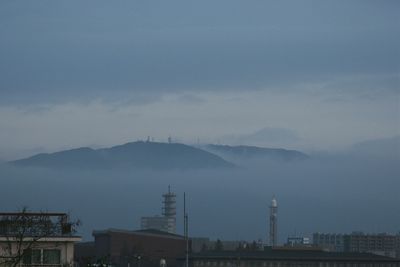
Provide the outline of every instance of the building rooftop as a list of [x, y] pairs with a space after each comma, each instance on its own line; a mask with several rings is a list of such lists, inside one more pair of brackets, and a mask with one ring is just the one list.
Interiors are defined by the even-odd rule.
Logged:
[[191, 254], [190, 258], [199, 260], [204, 259], [219, 259], [236, 260], [240, 259], [255, 260], [309, 260], [313, 261], [317, 260], [326, 261], [337, 261], [374, 262], [400, 262], [400, 259], [395, 259], [387, 257], [366, 253], [352, 253], [330, 252], [315, 250], [307, 250], [297, 249], [299, 250], [291, 249], [292, 250], [284, 249], [268, 249], [264, 251], [222, 251], [218, 252], [214, 251], [209, 251]]
[[118, 233], [126, 234], [139, 235], [149, 235], [163, 237], [167, 238], [184, 239], [184, 236], [171, 233], [162, 231], [155, 229], [134, 230], [127, 230], [110, 228], [109, 229], [103, 230], [97, 230], [93, 231], [93, 236], [105, 234]]
[[0, 212], [0, 236], [7, 237], [34, 237], [72, 237], [76, 232], [74, 228], [79, 225], [79, 221], [75, 222], [71, 222], [67, 213], [41, 212], [29, 212], [24, 210], [20, 212]]

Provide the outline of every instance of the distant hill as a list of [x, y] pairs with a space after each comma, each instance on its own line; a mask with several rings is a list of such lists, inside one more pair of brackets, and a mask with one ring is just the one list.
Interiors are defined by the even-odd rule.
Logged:
[[116, 146], [110, 148], [94, 149], [85, 147], [48, 154], [48, 153], [39, 154], [28, 158], [9, 162], [12, 164], [20, 166], [26, 166], [50, 168], [89, 169], [126, 168], [143, 169], [166, 169], [191, 169], [214, 168], [227, 168], [235, 166], [220, 157], [204, 150], [183, 144], [173, 143], [144, 142], [139, 141]]
[[210, 144], [203, 148], [222, 157], [228, 159], [243, 159], [247, 160], [256, 159], [267, 159], [284, 161], [303, 160], [308, 158], [307, 154], [294, 150], [289, 150], [277, 148], [267, 148], [252, 146], [247, 146], [243, 145], [239, 146], [219, 145]]
[[392, 137], [379, 139], [369, 140], [361, 142], [355, 144], [351, 147], [350, 152], [360, 155], [373, 156], [385, 157], [397, 159], [400, 159], [400, 135]]

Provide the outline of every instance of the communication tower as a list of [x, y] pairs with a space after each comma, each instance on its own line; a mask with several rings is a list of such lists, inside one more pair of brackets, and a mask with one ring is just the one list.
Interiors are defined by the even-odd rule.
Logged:
[[163, 198], [164, 198], [163, 202], [164, 206], [163, 207], [162, 214], [167, 220], [167, 224], [168, 232], [172, 233], [176, 233], [176, 194], [172, 192], [171, 193], [170, 186], [168, 186], [168, 193], [163, 194]]
[[276, 199], [273, 197], [271, 202], [270, 211], [270, 217], [269, 219], [270, 223], [269, 240], [270, 246], [276, 246], [277, 244], [277, 217], [278, 207]]

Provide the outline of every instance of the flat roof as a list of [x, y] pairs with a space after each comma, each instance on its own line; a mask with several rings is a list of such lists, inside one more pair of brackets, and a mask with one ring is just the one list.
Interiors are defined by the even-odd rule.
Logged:
[[0, 216], [18, 216], [22, 215], [29, 216], [64, 216], [68, 215], [67, 213], [63, 213], [47, 212], [0, 212]]
[[156, 236], [168, 238], [183, 239], [184, 239], [184, 236], [167, 232], [162, 231], [155, 229], [134, 230], [128, 230], [109, 228], [111, 229], [101, 230], [97, 230], [93, 231], [93, 236], [106, 234], [117, 233], [127, 234], [136, 235], [143, 235]]
[[190, 257], [193, 260], [204, 260], [208, 259], [213, 260], [241, 260], [287, 260], [292, 261], [296, 260], [305, 261], [337, 261], [370, 262], [393, 262], [400, 263], [400, 259], [396, 259], [378, 255], [367, 253], [361, 253], [331, 252], [312, 250], [291, 250], [271, 249], [263, 251], [209, 251], [191, 254]]

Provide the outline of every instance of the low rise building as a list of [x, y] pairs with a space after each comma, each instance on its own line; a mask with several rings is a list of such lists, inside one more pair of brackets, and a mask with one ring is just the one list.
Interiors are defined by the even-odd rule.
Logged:
[[313, 236], [313, 245], [317, 247], [321, 248], [327, 251], [336, 252], [343, 252], [344, 250], [344, 241], [343, 236], [342, 234], [328, 233], [314, 233]]
[[[327, 252], [326, 251], [306, 249], [305, 250], [295, 249], [270, 248], [264, 251], [219, 251], [221, 252], [212, 251], [190, 254], [189, 261], [189, 267], [278, 267], [296, 267], [301, 266], [314, 267], [339, 267], [343, 266], [362, 267], [400, 267], [400, 260], [372, 254], [364, 253]], [[179, 258], [179, 266], [183, 267], [186, 266], [185, 258]]]
[[396, 235], [384, 233], [378, 234], [366, 234], [362, 232], [354, 232], [350, 234], [334, 234], [314, 233], [313, 238], [313, 245], [317, 246], [329, 251], [344, 252], [365, 252], [391, 257], [395, 257], [400, 258], [400, 234], [396, 234]]
[[288, 247], [311, 247], [312, 245], [309, 238], [307, 237], [288, 237], [287, 240], [286, 244], [283, 246]]
[[365, 234], [361, 232], [356, 232], [349, 235], [344, 235], [344, 250], [350, 252], [367, 252], [390, 257], [396, 257], [400, 258], [400, 234], [395, 235], [391, 235], [386, 233], [376, 234]]
[[37, 213], [21, 212], [19, 213], [0, 213], [0, 266], [22, 266], [26, 267], [33, 266], [37, 267], [44, 266], [48, 267], [63, 266], [74, 266], [74, 243], [81, 241], [81, 237], [74, 235], [73, 225], [69, 222], [67, 213]]
[[155, 215], [157, 216], [142, 217], [141, 220], [141, 229], [144, 230], [149, 229], [153, 229], [165, 232], [169, 232], [171, 223], [173, 223], [171, 219], [167, 217], [161, 216]]
[[133, 231], [114, 229], [109, 229], [93, 232], [94, 239], [93, 243], [76, 244], [76, 260], [80, 266], [88, 266], [88, 264], [102, 264], [114, 266], [127, 266], [156, 267], [160, 266], [160, 262], [164, 263], [168, 266], [175, 266], [177, 258], [185, 255], [186, 249], [186, 241], [184, 237], [179, 235], [169, 233], [156, 230], [143, 230]]

